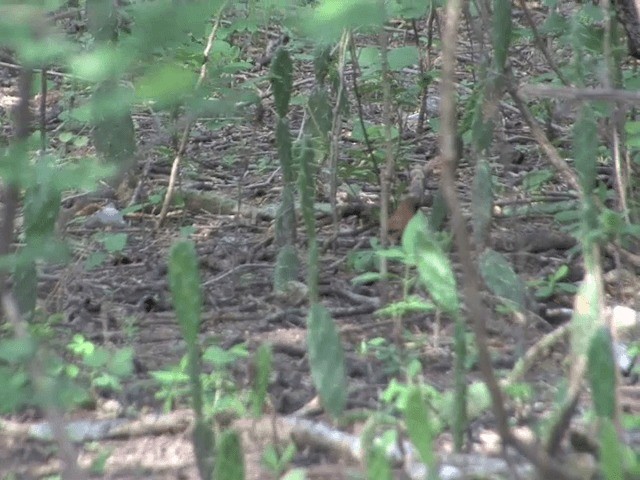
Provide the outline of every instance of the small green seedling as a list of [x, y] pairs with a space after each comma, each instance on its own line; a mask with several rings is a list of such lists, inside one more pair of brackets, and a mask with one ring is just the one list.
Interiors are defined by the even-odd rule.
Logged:
[[551, 297], [557, 294], [574, 294], [577, 292], [577, 288], [573, 283], [561, 281], [567, 277], [569, 270], [568, 265], [562, 265], [551, 275], [544, 279], [531, 282], [531, 286], [536, 289], [535, 294], [536, 298], [543, 300]]

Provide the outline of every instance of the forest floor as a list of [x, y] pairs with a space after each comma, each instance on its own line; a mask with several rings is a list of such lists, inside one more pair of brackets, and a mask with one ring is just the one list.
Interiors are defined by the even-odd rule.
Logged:
[[[194, 125], [182, 170], [181, 186], [197, 195], [172, 209], [165, 225], [157, 231], [158, 197], [166, 188], [173, 157], [161, 151], [171, 147], [166, 118], [143, 111], [134, 112], [140, 159], [137, 181], [142, 182], [141, 210], [125, 215], [126, 226], [105, 228], [87, 225], [79, 211], [63, 230], [74, 251], [74, 260], [63, 266], [43, 266], [39, 287], [40, 308], [48, 314], [61, 313], [54, 324], [56, 345], [61, 353], [78, 333], [95, 345], [133, 348], [135, 372], [118, 393], [95, 389], [92, 406], [68, 414], [66, 419], [91, 423], [115, 417], [130, 422], [157, 417], [167, 423], [166, 428], [143, 427], [135, 433], [78, 444], [80, 466], [96, 468], [95, 477], [111, 479], [139, 478], [198, 479], [191, 444], [187, 402], [176, 399], [173, 413], [166, 416], [151, 372], [177, 367], [186, 350], [172, 308], [167, 279], [168, 251], [187, 229], [197, 248], [203, 290], [202, 341], [228, 349], [245, 345], [249, 355], [226, 366], [228, 389], [241, 397], [251, 381], [250, 354], [265, 342], [272, 346], [274, 361], [269, 396], [272, 419], [306, 411], [313, 421], [334, 425], [330, 417], [310, 403], [316, 395], [309, 372], [305, 345], [307, 304], [273, 295], [272, 284], [277, 247], [274, 242], [272, 213], [278, 207], [281, 180], [274, 138], [275, 121], [270, 98], [266, 99], [263, 119], [244, 118], [213, 132], [204, 121]], [[404, 346], [397, 348], [393, 319], [375, 314], [385, 293], [387, 304], [403, 299], [404, 266], [393, 262], [390, 267], [395, 276], [382, 291], [379, 283], [358, 285], [351, 281], [370, 266], [371, 241], [379, 235], [375, 215], [344, 215], [340, 220], [336, 241], [330, 215], [318, 217], [318, 238], [321, 245], [321, 300], [337, 323], [345, 349], [349, 384], [348, 409], [352, 414], [391, 409], [380, 397], [392, 378], [404, 379], [402, 366], [416, 358], [423, 367], [422, 381], [441, 391], [452, 388], [453, 322], [444, 315], [414, 313], [403, 316]], [[561, 225], [531, 206], [577, 200], [559, 180], [549, 180], [536, 189], [528, 188], [533, 173], [549, 168], [527, 129], [512, 108], [503, 108], [504, 124], [501, 143], [492, 156], [496, 206], [491, 233], [491, 247], [505, 255], [525, 282], [544, 281], [564, 264], [571, 267], [565, 283], [576, 283], [581, 277], [580, 259], [568, 256], [572, 244]], [[538, 303], [524, 325], [505, 313], [488, 320], [490, 345], [496, 370], [506, 375], [525, 350], [569, 319], [544, 314], [572, 308], [572, 295], [557, 291]], [[566, 340], [562, 340], [538, 359], [521, 379], [532, 388], [529, 398], [508, 402], [508, 412], [524, 434], [548, 417], [566, 371]], [[61, 471], [55, 448], [45, 441], [0, 433], [0, 479], [46, 477]], [[349, 478], [358, 465], [320, 446], [309, 446], [297, 452], [291, 465], [308, 468], [308, 478]], [[421, 135], [407, 129], [398, 168], [398, 185], [407, 185], [410, 166], [428, 161], [437, 154], [437, 135], [428, 127]], [[273, 478], [260, 461], [260, 452], [280, 434], [260, 435], [248, 423], [243, 433], [248, 479]], [[489, 455], [500, 455], [492, 414], [486, 410], [471, 421], [469, 451]], [[363, 205], [374, 214], [379, 192], [374, 176], [370, 181], [346, 178], [340, 189], [340, 205]], [[469, 211], [474, 162], [467, 146], [456, 175], [459, 193]], [[366, 168], [355, 161], [363, 147], [350, 139], [351, 120], [345, 123], [340, 160], [343, 171]], [[127, 233], [126, 244], [119, 252], [107, 253], [99, 234]], [[41, 412], [30, 409], [4, 419], [12, 424], [31, 425], [43, 421]], [[539, 54], [521, 55], [517, 72], [544, 72]], [[0, 66], [0, 78], [5, 95], [15, 90], [16, 70]], [[474, 62], [461, 46], [459, 70], [460, 85], [471, 84], [467, 66]], [[618, 288], [609, 299], [635, 308], [636, 299]], [[441, 434], [436, 444], [440, 455], [453, 451], [450, 433]], [[569, 134], [571, 119], [555, 120], [558, 139]], [[300, 224], [297, 246], [301, 260], [306, 258], [306, 236]], [[51, 105], [50, 131], [60, 125], [56, 115], [64, 106]], [[300, 127], [301, 110], [293, 108], [291, 131]], [[365, 421], [353, 420], [345, 429], [357, 435]], [[125, 194], [117, 198], [115, 207], [123, 210], [129, 200]], [[302, 82], [296, 93], [307, 94], [313, 82]], [[298, 72], [298, 81], [312, 75], [308, 65]], [[480, 380], [478, 369], [472, 365], [468, 382]], [[431, 194], [438, 188], [437, 176], [427, 181]], [[327, 192], [318, 191], [318, 202], [328, 204]], [[505, 211], [523, 205], [518, 215], [505, 215]], [[94, 212], [108, 204], [108, 200], [95, 203]], [[348, 195], [347, 183], [359, 194]], [[411, 292], [427, 298], [417, 286]], [[429, 95], [437, 98], [437, 85]]]

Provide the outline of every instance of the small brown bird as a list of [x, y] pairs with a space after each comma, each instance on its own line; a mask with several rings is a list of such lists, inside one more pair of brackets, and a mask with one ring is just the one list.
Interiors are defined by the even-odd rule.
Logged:
[[401, 235], [409, 222], [418, 209], [418, 202], [414, 197], [409, 196], [401, 200], [393, 214], [389, 217], [388, 226], [389, 233], [397, 232]]

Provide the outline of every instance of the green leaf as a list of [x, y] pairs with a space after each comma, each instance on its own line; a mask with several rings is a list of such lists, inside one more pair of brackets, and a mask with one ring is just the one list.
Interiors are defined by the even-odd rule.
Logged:
[[429, 224], [434, 231], [440, 231], [447, 216], [448, 212], [446, 203], [443, 196], [440, 188], [439, 187], [434, 196], [433, 203], [429, 220]]
[[585, 105], [581, 110], [578, 120], [574, 126], [574, 139], [573, 146], [576, 168], [578, 172], [582, 189], [588, 193], [594, 188], [597, 174], [597, 160], [598, 138], [597, 126], [593, 111], [590, 107]]
[[91, 252], [84, 262], [84, 267], [87, 271], [95, 268], [105, 263], [108, 257], [108, 255], [104, 252]]
[[593, 402], [595, 411], [598, 416], [613, 420], [616, 415], [616, 367], [613, 353], [611, 333], [605, 327], [601, 327], [596, 332], [591, 341], [588, 353], [588, 376], [591, 388]]
[[226, 350], [217, 345], [212, 345], [206, 348], [206, 349], [202, 356], [202, 360], [215, 367], [224, 367], [233, 364], [239, 360], [248, 356], [246, 349], [242, 344], [235, 346], [231, 349]]
[[283, 171], [283, 176], [285, 183], [293, 182], [295, 179], [295, 173], [293, 168], [292, 153], [292, 142], [289, 124], [286, 118], [280, 117], [277, 122], [276, 127], [276, 145], [278, 149], [279, 160]]
[[332, 46], [329, 44], [324, 44], [320, 43], [316, 45], [314, 53], [314, 73], [318, 84], [322, 85], [329, 73], [332, 62], [331, 50]]
[[299, 188], [302, 214], [304, 220], [307, 233], [311, 242], [315, 241], [315, 216], [314, 205], [316, 180], [314, 158], [315, 160], [315, 154], [309, 135], [305, 135], [298, 144], [297, 155], [299, 165], [298, 190]]
[[62, 188], [57, 184], [56, 176], [60, 174], [60, 168], [55, 165], [52, 158], [47, 157], [40, 160], [34, 169], [35, 177], [32, 184], [27, 189], [25, 193], [24, 218], [27, 241], [32, 241], [38, 237], [45, 237], [54, 233], [60, 205]]
[[378, 74], [381, 70], [380, 49], [372, 46], [370, 47], [363, 47], [358, 52], [358, 61], [363, 73], [363, 78], [365, 78]]
[[380, 309], [375, 314], [379, 316], [390, 317], [395, 317], [405, 315], [411, 313], [432, 313], [436, 311], [436, 306], [432, 303], [416, 295], [410, 295], [405, 299], [391, 303]]
[[366, 466], [367, 472], [367, 479], [372, 480], [390, 480], [394, 479], [389, 461], [386, 457], [384, 451], [381, 447], [375, 445], [371, 445], [367, 452]]
[[282, 479], [283, 480], [306, 480], [306, 476], [305, 472], [306, 470], [301, 468], [297, 468], [289, 471]]
[[420, 280], [425, 286], [436, 304], [444, 311], [450, 314], [455, 314], [460, 308], [455, 277], [449, 260], [435, 240], [432, 233], [428, 227], [426, 219], [421, 212], [417, 212], [407, 225], [402, 237], [402, 244], [409, 257], [409, 261], [414, 260], [417, 267]]
[[419, 53], [417, 47], [413, 46], [405, 46], [401, 47], [393, 48], [388, 51], [388, 57], [389, 69], [392, 71], [398, 72], [407, 67], [418, 64], [420, 60], [419, 57]]
[[285, 117], [288, 111], [292, 88], [293, 80], [293, 64], [287, 49], [281, 46], [276, 52], [272, 60], [271, 67], [271, 82], [273, 89], [275, 106], [278, 117]]
[[523, 187], [528, 191], [536, 191], [541, 187], [547, 182], [553, 179], [555, 173], [549, 169], [542, 169], [527, 173], [524, 178], [523, 183]]
[[64, 142], [62, 143], [67, 143], [74, 139], [76, 135], [70, 132], [62, 132], [58, 137], [59, 141]]
[[540, 33], [550, 35], [564, 35], [570, 30], [570, 26], [568, 21], [555, 9], [551, 9], [546, 19], [543, 23], [540, 28]]
[[482, 159], [477, 163], [472, 186], [472, 214], [474, 233], [476, 244], [484, 246], [488, 237], [492, 214], [493, 200], [491, 170], [489, 163], [486, 160]]
[[135, 89], [136, 91], [136, 98], [141, 102], [154, 102], [160, 108], [173, 105], [181, 101], [185, 94], [192, 92], [196, 81], [195, 74], [191, 71], [173, 64], [166, 64], [162, 65], [155, 65], [142, 76], [136, 79]]
[[108, 361], [109, 361], [110, 355], [109, 351], [106, 348], [97, 346], [90, 354], [83, 356], [83, 363], [89, 367], [98, 369], [106, 366]]
[[127, 243], [128, 238], [128, 234], [124, 233], [107, 234], [102, 240], [105, 248], [109, 253], [114, 253], [123, 251]]
[[16, 409], [25, 404], [31, 404], [33, 401], [33, 393], [28, 375], [24, 372], [16, 372], [14, 368], [8, 368], [0, 365], [0, 383], [4, 386], [0, 391], [0, 413], [15, 413]]
[[347, 2], [340, 0], [323, 0], [304, 21], [303, 27], [308, 36], [314, 40], [331, 41], [338, 40], [344, 29], [374, 27], [381, 27], [387, 19], [387, 12], [383, 9], [379, 8], [379, 4], [370, 0], [351, 0]]
[[0, 342], [0, 360], [9, 364], [19, 364], [24, 363], [30, 359], [36, 352], [37, 346], [31, 338], [20, 339], [17, 338], [13, 339], [5, 339]]
[[328, 92], [327, 92], [326, 88], [315, 87], [311, 93], [308, 100], [308, 106], [310, 118], [309, 123], [312, 134], [324, 142], [328, 140], [327, 136], [331, 128], [332, 118], [332, 108], [330, 104]]
[[351, 279], [351, 283], [354, 285], [370, 284], [378, 281], [382, 278], [379, 272], [368, 272], [357, 276]]
[[508, 55], [508, 52], [511, 41], [512, 31], [512, 8], [510, 0], [494, 0], [493, 5], [493, 25], [492, 32], [495, 60], [495, 64], [498, 72], [503, 73]]
[[93, 127], [92, 137], [95, 149], [101, 157], [117, 164], [120, 168], [124, 168], [132, 162], [136, 146], [135, 129], [131, 115], [131, 103], [133, 99], [133, 92], [116, 84], [113, 80], [100, 83], [96, 88], [91, 98]]
[[[609, 419], [605, 419], [602, 423], [599, 435], [600, 445], [599, 458], [604, 480], [615, 480], [633, 477], [626, 477], [624, 469], [625, 464], [624, 453], [626, 447], [620, 442], [616, 428], [613, 422]], [[613, 391], [609, 393], [613, 394]]]
[[435, 0], [428, 1], [422, 0], [402, 0], [398, 2], [399, 4], [399, 15], [404, 18], [411, 19], [417, 19], [421, 18], [426, 15], [427, 11]]
[[[214, 468], [215, 446], [215, 439], [211, 425], [199, 418], [198, 418], [192, 435], [193, 439], [194, 452], [196, 457], [196, 462], [200, 478], [205, 479], [212, 478]], [[233, 446], [233, 440], [230, 440], [229, 446]], [[221, 478], [216, 476], [215, 478]]]
[[89, 143], [89, 137], [85, 135], [79, 135], [74, 138], [73, 143], [74, 147], [79, 148], [86, 147]]
[[294, 245], [286, 245], [280, 249], [276, 259], [276, 265], [274, 271], [274, 291], [284, 291], [289, 282], [297, 280], [297, 278], [299, 267], [299, 262]]
[[435, 467], [437, 458], [434, 452], [434, 433], [430, 424], [430, 414], [426, 404], [423, 400], [421, 392], [418, 387], [412, 387], [407, 397], [404, 413], [405, 419], [405, 424], [412, 443], [418, 451], [423, 462], [430, 470]]
[[108, 372], [120, 378], [125, 378], [131, 376], [134, 372], [134, 351], [132, 347], [124, 347], [115, 350], [112, 354], [108, 364]]
[[196, 346], [197, 336], [199, 332], [200, 318], [202, 306], [202, 296], [195, 245], [191, 241], [183, 240], [175, 244], [171, 249], [169, 261], [169, 284], [174, 306], [183, 336], [190, 347]]
[[310, 308], [308, 320], [308, 336], [309, 360], [312, 379], [324, 406], [331, 415], [336, 416], [340, 415], [346, 406], [347, 396], [347, 382], [345, 370], [343, 349], [336, 326], [327, 309], [318, 303], [313, 303]]
[[35, 311], [37, 302], [37, 294], [38, 276], [35, 261], [26, 261], [17, 264], [13, 275], [15, 295], [19, 311], [29, 320]]
[[526, 308], [526, 287], [523, 281], [515, 272], [506, 258], [501, 254], [488, 248], [481, 256], [479, 260], [479, 269], [483, 279], [488, 288], [496, 295], [514, 303], [518, 309], [522, 311]]
[[591, 275], [586, 275], [577, 292], [576, 296], [574, 313], [571, 322], [571, 341], [572, 349], [575, 354], [580, 356], [587, 355], [591, 345], [592, 338], [596, 333], [600, 314], [599, 289], [597, 280]]
[[250, 398], [251, 400], [251, 411], [256, 418], [262, 415], [265, 402], [267, 397], [267, 393], [270, 377], [272, 370], [272, 353], [269, 345], [262, 344], [255, 353], [254, 360], [254, 369], [255, 375]]
[[222, 433], [217, 450], [214, 478], [217, 480], [245, 480], [245, 475], [244, 457], [240, 435], [236, 432], [231, 430], [227, 430]]

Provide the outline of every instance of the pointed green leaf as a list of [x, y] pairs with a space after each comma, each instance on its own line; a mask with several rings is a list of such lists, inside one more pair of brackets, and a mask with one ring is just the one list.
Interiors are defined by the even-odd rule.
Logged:
[[269, 345], [262, 344], [255, 353], [254, 360], [254, 366], [255, 376], [251, 396], [251, 410], [255, 418], [261, 416], [266, 400], [270, 377], [272, 370], [272, 353]]
[[390, 49], [388, 53], [389, 70], [398, 72], [405, 68], [418, 64], [420, 61], [420, 56], [417, 47], [413, 46], [403, 46]]
[[216, 458], [214, 478], [217, 480], [245, 480], [245, 475], [244, 456], [240, 437], [237, 432], [230, 430], [226, 430], [220, 437]]
[[192, 436], [195, 456], [200, 478], [207, 479], [212, 478], [214, 468], [215, 446], [215, 440], [212, 428], [209, 424], [201, 419], [196, 419], [195, 427]]
[[314, 54], [314, 71], [317, 83], [321, 85], [323, 84], [329, 72], [332, 60], [331, 55], [332, 45], [328, 44], [317, 44]]
[[488, 238], [492, 215], [493, 201], [491, 169], [489, 164], [486, 160], [482, 159], [477, 162], [472, 188], [472, 215], [475, 241], [477, 246], [485, 246]]
[[613, 420], [616, 414], [616, 367], [613, 353], [612, 340], [610, 333], [605, 327], [601, 327], [596, 332], [591, 341], [588, 354], [588, 376], [591, 388], [593, 402], [595, 411], [598, 416]]
[[571, 344], [572, 350], [575, 354], [580, 356], [588, 354], [592, 339], [596, 332], [600, 315], [599, 289], [597, 280], [593, 276], [588, 274], [585, 277], [577, 292], [576, 296], [574, 313], [571, 322]]
[[578, 172], [582, 188], [586, 193], [590, 192], [594, 188], [597, 174], [597, 160], [598, 138], [597, 125], [594, 116], [592, 108], [586, 105], [581, 110], [578, 120], [574, 126], [574, 137], [573, 146], [576, 168]]
[[448, 214], [447, 206], [443, 196], [440, 188], [439, 187], [434, 196], [433, 203], [429, 220], [429, 224], [434, 231], [441, 231]]
[[600, 445], [599, 458], [604, 480], [615, 480], [634, 477], [625, 476], [624, 467], [625, 463], [623, 454], [626, 446], [620, 442], [616, 428], [611, 420], [605, 419], [602, 423], [599, 435]]
[[271, 65], [271, 81], [273, 89], [276, 112], [280, 118], [287, 115], [292, 90], [293, 78], [293, 64], [291, 58], [287, 49], [281, 46], [276, 52], [273, 57]]
[[419, 387], [412, 387], [407, 397], [405, 409], [405, 422], [408, 433], [412, 443], [419, 453], [422, 460], [430, 469], [436, 465], [437, 458], [434, 452], [434, 434], [430, 420], [430, 414], [426, 404], [423, 400]]
[[295, 247], [291, 245], [284, 245], [278, 254], [274, 271], [274, 291], [284, 291], [288, 283], [297, 279], [299, 267], [299, 261], [296, 252]]
[[343, 349], [339, 335], [334, 322], [328, 310], [320, 304], [314, 303], [310, 308], [308, 320], [308, 336], [309, 360], [312, 378], [324, 406], [334, 417], [341, 414], [346, 406], [347, 396], [347, 382], [345, 370]]
[[367, 460], [366, 464], [367, 472], [367, 479], [372, 480], [391, 480], [394, 478], [389, 461], [385, 455], [384, 450], [379, 446], [371, 445], [367, 454]]
[[353, 28], [381, 27], [387, 19], [387, 13], [385, 9], [380, 8], [378, 3], [370, 0], [350, 0], [346, 2], [342, 0], [323, 0], [317, 7], [313, 9], [313, 13], [306, 18], [303, 27], [308, 35], [315, 40], [330, 41], [338, 40], [344, 29]]
[[436, 304], [444, 311], [451, 314], [459, 311], [459, 302], [455, 277], [449, 260], [435, 240], [427, 224], [426, 219], [421, 212], [417, 212], [408, 224], [402, 238], [403, 247], [409, 256], [409, 261], [413, 260], [417, 267], [420, 280], [425, 286]]
[[479, 260], [479, 270], [484, 281], [488, 288], [496, 295], [502, 298], [513, 302], [519, 310], [524, 310], [526, 306], [526, 286], [522, 280], [513, 269], [506, 258], [501, 254], [488, 248], [481, 256]]
[[331, 128], [332, 118], [332, 108], [329, 100], [329, 96], [326, 88], [322, 88], [316, 87], [311, 93], [309, 97], [308, 104], [310, 118], [309, 123], [312, 134], [322, 141], [327, 141], [327, 136]]
[[492, 32], [495, 57], [495, 64], [498, 72], [503, 72], [506, 62], [511, 41], [512, 33], [512, 11], [511, 0], [494, 0], [493, 5], [493, 27]]
[[286, 183], [293, 182], [295, 178], [295, 173], [293, 168], [292, 155], [292, 139], [289, 124], [286, 118], [282, 117], [278, 119], [276, 126], [276, 144], [278, 151], [279, 160], [283, 171], [283, 178]]
[[180, 241], [172, 247], [169, 260], [169, 284], [174, 306], [183, 336], [191, 347], [195, 346], [199, 329], [202, 304], [202, 297], [196, 250], [192, 241]]

